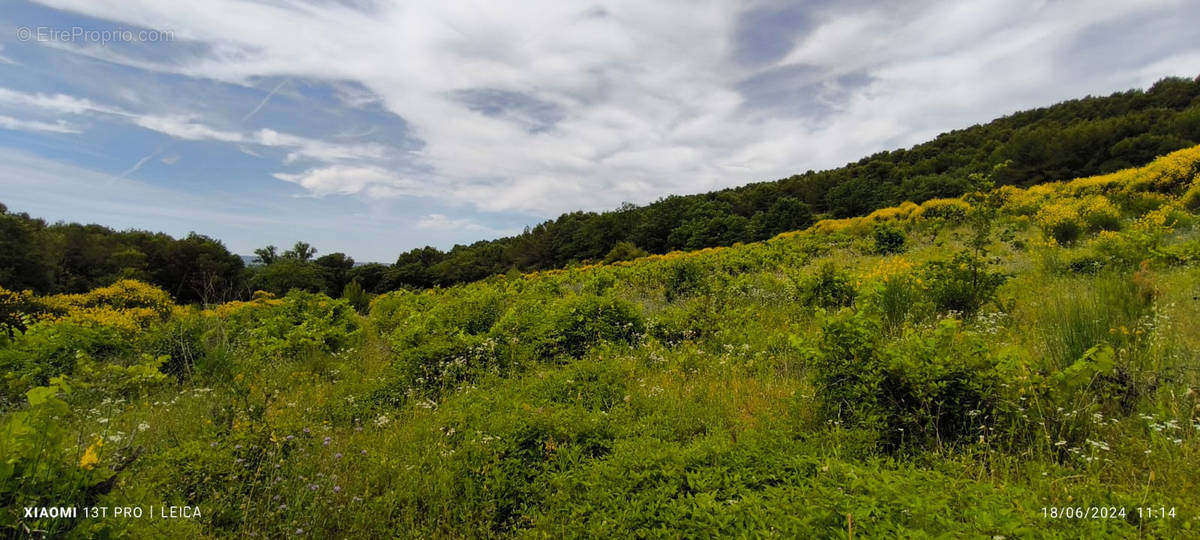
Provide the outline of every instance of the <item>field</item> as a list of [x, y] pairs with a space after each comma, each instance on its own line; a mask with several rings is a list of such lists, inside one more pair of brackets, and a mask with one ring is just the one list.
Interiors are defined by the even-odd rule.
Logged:
[[[759, 243], [530, 274], [512, 273], [449, 288], [387, 294], [359, 302], [300, 292], [211, 306], [181, 306], [153, 286], [127, 280], [83, 294], [44, 296], [0, 289], [0, 407], [0, 525], [10, 536], [125, 537], [568, 537], [1064, 538], [1188, 537], [1200, 526], [1200, 146], [1171, 153], [1140, 169], [1021, 189], [974, 177], [970, 195], [882, 209], [864, 217], [827, 221]], [[25, 507], [108, 508], [106, 516], [26, 517]], [[115, 516], [111, 509], [154, 505], [154, 517]], [[161, 518], [162, 507], [177, 507], [178, 518]]]

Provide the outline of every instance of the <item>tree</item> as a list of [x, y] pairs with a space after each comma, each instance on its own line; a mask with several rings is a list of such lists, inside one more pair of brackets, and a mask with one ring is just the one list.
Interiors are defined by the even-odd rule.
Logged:
[[285, 251], [281, 257], [302, 262], [309, 262], [317, 252], [317, 249], [307, 243], [302, 241], [297, 241], [292, 249]]
[[38, 252], [35, 236], [37, 228], [34, 222], [24, 215], [9, 215], [5, 206], [0, 203], [0, 285], [13, 290], [31, 289], [40, 292], [46, 292], [51, 282], [50, 267]]
[[279, 258], [276, 246], [272, 245], [267, 246], [254, 250], [254, 252], [257, 257], [256, 262], [264, 265], [268, 265], [274, 263]]
[[337, 297], [351, 280], [349, 276], [350, 271], [354, 266], [354, 260], [343, 253], [339, 252], [325, 255], [316, 259], [314, 263], [322, 268], [326, 284], [325, 291], [330, 297]]
[[313, 263], [290, 258], [282, 258], [272, 264], [264, 266], [251, 268], [250, 285], [254, 289], [267, 291], [278, 295], [282, 295], [293, 289], [297, 289], [310, 292], [318, 292], [323, 290], [326, 284], [321, 267]]
[[618, 261], [624, 261], [636, 259], [650, 255], [646, 250], [639, 248], [631, 242], [625, 241], [620, 241], [608, 253], [604, 259], [604, 263], [608, 264]]

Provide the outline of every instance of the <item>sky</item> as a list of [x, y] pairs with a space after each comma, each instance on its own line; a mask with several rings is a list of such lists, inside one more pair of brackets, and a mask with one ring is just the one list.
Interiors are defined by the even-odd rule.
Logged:
[[161, 231], [180, 237], [194, 231], [221, 239], [235, 253], [307, 240], [322, 253], [342, 251], [361, 261], [391, 262], [403, 251], [429, 244], [440, 248], [508, 235], [565, 212], [611, 210], [626, 202], [645, 204], [667, 195], [697, 193], [843, 165], [879, 151], [911, 146], [948, 131], [1057, 101], [1148, 86], [1164, 76], [1200, 76], [1200, 2], [1179, 0], [875, 2], [851, 1], [455, 2], [228, 0], [4, 0], [0, 15], [0, 203], [42, 218]]

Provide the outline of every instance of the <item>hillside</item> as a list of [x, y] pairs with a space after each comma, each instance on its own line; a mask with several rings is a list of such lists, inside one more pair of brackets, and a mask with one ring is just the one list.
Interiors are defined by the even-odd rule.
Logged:
[[381, 292], [404, 287], [426, 287], [474, 281], [515, 268], [524, 271], [565, 267], [571, 264], [628, 259], [645, 252], [660, 254], [675, 250], [691, 250], [763, 240], [781, 232], [804, 228], [820, 217], [842, 218], [861, 215], [906, 201], [921, 202], [935, 198], [960, 196], [970, 190], [969, 175], [989, 174], [997, 185], [1025, 186], [1105, 173], [1145, 164], [1157, 156], [1200, 143], [1200, 79], [1164, 78], [1146, 90], [1133, 90], [1102, 97], [1087, 97], [1014, 114], [986, 123], [944, 133], [933, 140], [907, 149], [880, 152], [836, 169], [804, 173], [773, 181], [689, 196], [671, 196], [642, 207], [627, 205], [612, 212], [573, 212], [529, 228], [519, 236], [456, 246], [446, 253], [429, 246], [401, 254], [389, 272], [363, 282], [364, 287]]
[[[756, 243], [524, 274], [516, 272], [446, 289], [384, 293], [369, 303], [297, 291], [205, 308], [178, 306], [159, 288], [128, 280], [82, 294], [44, 296], [1, 290], [0, 371], [4, 372], [0, 527], [13, 534], [36, 529], [50, 535], [170, 537], [648, 537], [652, 536], [1177, 538], [1200, 528], [1200, 301], [1200, 146], [1192, 146], [1141, 167], [1026, 188], [1008, 185], [1003, 171], [970, 177], [966, 195], [882, 208], [862, 217], [830, 219]], [[17, 511], [26, 506], [146, 506], [188, 506], [186, 519], [26, 518]]]

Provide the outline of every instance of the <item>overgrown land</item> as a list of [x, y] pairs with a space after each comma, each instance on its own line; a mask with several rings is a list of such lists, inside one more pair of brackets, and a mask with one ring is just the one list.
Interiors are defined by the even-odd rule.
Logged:
[[[161, 289], [130, 279], [75, 295], [0, 291], [4, 320], [0, 338], [0, 526], [12, 536], [125, 537], [784, 537], [1180, 538], [1200, 530], [1200, 150], [1199, 146], [1168, 154], [1141, 168], [1031, 187], [995, 186], [989, 174], [970, 175], [967, 195], [883, 208], [863, 217], [829, 220], [763, 242], [529, 274], [516, 272], [457, 287], [335, 299], [302, 290], [215, 305], [178, 305]], [[27, 518], [24, 506], [198, 507], [198, 518]]]

